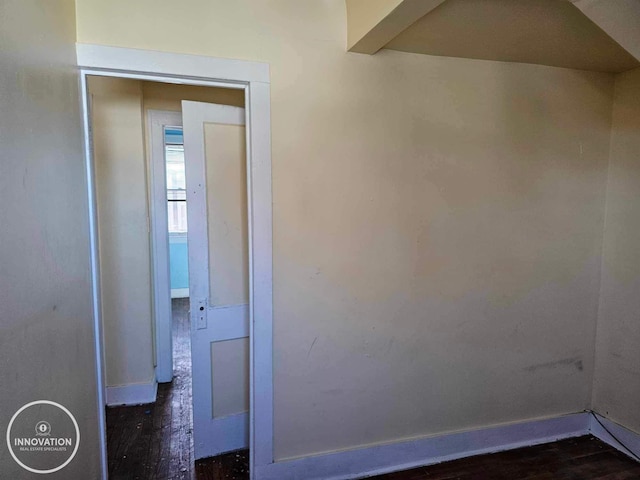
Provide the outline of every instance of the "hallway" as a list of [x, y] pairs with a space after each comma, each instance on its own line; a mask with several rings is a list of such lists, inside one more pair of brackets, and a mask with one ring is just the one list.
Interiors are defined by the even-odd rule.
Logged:
[[194, 480], [219, 479], [240, 480], [248, 478], [248, 452], [233, 453], [193, 463], [191, 395], [191, 369], [189, 323], [189, 299], [172, 299], [174, 366], [174, 378], [172, 383], [159, 384], [156, 404], [107, 408], [107, 428], [109, 475], [110, 480], [152, 479], [163, 480]]

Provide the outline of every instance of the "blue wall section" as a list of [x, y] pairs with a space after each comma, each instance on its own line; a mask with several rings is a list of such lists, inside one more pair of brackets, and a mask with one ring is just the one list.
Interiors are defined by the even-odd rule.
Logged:
[[183, 289], [188, 288], [188, 254], [187, 239], [186, 235], [170, 235], [169, 239], [170, 253], [170, 277], [171, 289]]

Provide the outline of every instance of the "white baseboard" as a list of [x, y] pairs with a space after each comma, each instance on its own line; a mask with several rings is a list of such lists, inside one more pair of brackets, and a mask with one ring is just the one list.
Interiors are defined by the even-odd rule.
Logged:
[[188, 298], [189, 296], [189, 288], [181, 288], [177, 289], [171, 289], [171, 297], [172, 299], [177, 298]]
[[343, 480], [360, 478], [423, 466], [480, 454], [490, 453], [555, 441], [561, 439], [586, 435], [590, 430], [590, 413], [583, 412], [551, 418], [497, 426], [483, 429], [421, 438], [414, 440], [381, 445], [278, 462], [263, 466], [256, 466], [255, 480], [291, 480], [303, 478], [307, 480]]
[[138, 384], [134, 384], [115, 386], [106, 386], [106, 398], [107, 406], [137, 405], [156, 402], [157, 390], [157, 382], [154, 380], [153, 382]]
[[[601, 424], [592, 416], [590, 416], [590, 430], [593, 435], [633, 459], [637, 461], [629, 451], [633, 452], [636, 456], [640, 456], [640, 434], [632, 431], [594, 412]], [[616, 438], [609, 433], [610, 431]], [[602, 425], [606, 426], [605, 430]], [[621, 441], [624, 445], [620, 445]]]

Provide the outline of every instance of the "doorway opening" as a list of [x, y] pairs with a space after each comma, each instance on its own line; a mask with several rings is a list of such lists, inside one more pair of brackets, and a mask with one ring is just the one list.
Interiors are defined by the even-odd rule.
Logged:
[[[104, 327], [103, 310], [102, 306], [104, 298], [101, 280], [101, 268], [105, 263], [100, 250], [97, 199], [100, 188], [96, 174], [95, 144], [92, 140], [92, 128], [96, 126], [92, 119], [94, 102], [88, 88], [88, 79], [93, 76], [154, 82], [170, 85], [209, 87], [241, 92], [246, 112], [246, 169], [249, 278], [248, 314], [249, 318], [249, 411], [249, 460], [251, 477], [259, 478], [273, 463], [273, 296], [271, 151], [270, 101], [270, 77], [268, 64], [238, 60], [131, 49], [87, 44], [76, 44], [77, 65], [80, 73], [89, 222], [94, 338], [96, 373], [97, 414], [99, 429], [101, 476], [105, 480], [108, 476], [107, 453], [107, 430], [105, 408], [107, 401], [107, 362], [110, 354], [103, 348], [109, 334]], [[126, 198], [128, 180], [122, 183]], [[195, 292], [189, 291], [192, 299]]]
[[[105, 354], [107, 450], [110, 476], [132, 478], [195, 478], [195, 461], [249, 447], [249, 273], [248, 202], [244, 91], [222, 88], [171, 84], [135, 79], [93, 75], [87, 77], [95, 188], [96, 217], [100, 273], [100, 314], [104, 341], [101, 346]], [[200, 463], [201, 468], [216, 468], [218, 463]], [[233, 457], [248, 459], [246, 452]]]

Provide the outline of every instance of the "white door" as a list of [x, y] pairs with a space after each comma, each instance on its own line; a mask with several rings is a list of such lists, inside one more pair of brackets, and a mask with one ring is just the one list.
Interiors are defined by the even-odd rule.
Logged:
[[245, 116], [243, 108], [187, 101], [182, 101], [188, 216], [189, 282], [191, 317], [194, 452], [197, 459], [248, 447], [249, 422], [249, 307], [247, 194]]

